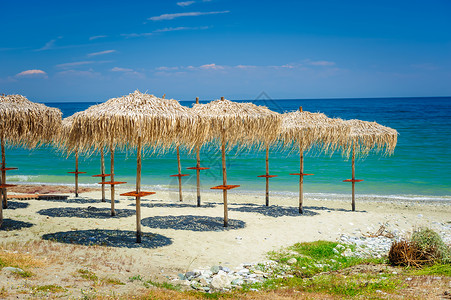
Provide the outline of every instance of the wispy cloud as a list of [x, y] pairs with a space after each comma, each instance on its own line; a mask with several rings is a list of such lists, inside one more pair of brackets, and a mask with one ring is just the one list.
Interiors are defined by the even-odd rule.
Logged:
[[254, 69], [258, 67], [254, 65], [238, 65], [236, 66], [235, 67], [235, 68], [240, 69]]
[[307, 63], [307, 64], [315, 66], [334, 66], [335, 64], [335, 62], [329, 61], [311, 61]]
[[170, 27], [166, 28], [158, 29], [152, 32], [156, 33], [167, 32], [173, 31], [190, 30], [204, 30], [209, 28], [209, 26], [195, 27], [186, 27], [180, 26], [182, 27]]
[[85, 71], [77, 70], [67, 70], [59, 72], [55, 75], [62, 77], [76, 77], [93, 78], [97, 78], [101, 77], [101, 74], [90, 69], [90, 70]]
[[94, 56], [102, 55], [116, 52], [116, 50], [106, 50], [104, 51], [96, 52], [88, 54], [87, 56], [91, 57]]
[[47, 74], [45, 71], [37, 69], [29, 69], [31, 70], [26, 70], [19, 73], [14, 76], [19, 77], [25, 77], [38, 76], [47, 78]]
[[231, 11], [214, 11], [210, 12], [193, 12], [179, 13], [167, 14], [163, 14], [159, 16], [155, 16], [147, 19], [153, 21], [170, 20], [181, 17], [192, 17], [205, 15], [222, 14], [228, 13]]
[[94, 40], [109, 37], [106, 35], [96, 35], [98, 36], [93, 36], [89, 37], [89, 40]]
[[75, 67], [80, 66], [92, 64], [96, 64], [109, 63], [113, 61], [105, 60], [103, 61], [82, 61], [66, 63], [56, 65], [57, 69], [58, 68], [66, 69]]
[[44, 46], [40, 48], [35, 50], [36, 51], [43, 51], [53, 49], [55, 48], [55, 45], [57, 40], [62, 38], [61, 36], [56, 39], [53, 39], [47, 42]]
[[93, 61], [79, 61], [77, 62], [65, 63], [56, 65], [57, 68], [71, 68], [71, 67], [84, 65], [96, 63]]
[[150, 36], [154, 34], [152, 33], [130, 33], [128, 34], [121, 34], [121, 36], [128, 38], [141, 37], [146, 36]]
[[[336, 71], [340, 69], [331, 66], [335, 66], [335, 62], [325, 61], [314, 61], [306, 60], [301, 63], [290, 63], [278, 65], [247, 65], [243, 64], [235, 65], [221, 65], [213, 63], [196, 66], [191, 65], [185, 66], [163, 66], [156, 68], [157, 71], [166, 72], [172, 72], [180, 70], [191, 71], [200, 71], [204, 70], [213, 71], [231, 71], [258, 70], [275, 70], [288, 72], [289, 71], [307, 71], [324, 70], [322, 71], [331, 70]], [[313, 66], [320, 66], [325, 68], [311, 67]]]
[[136, 33], [122, 34], [120, 35], [126, 38], [131, 38], [144, 37], [151, 36], [156, 33], [170, 32], [175, 31], [194, 30], [205, 30], [209, 28], [209, 26], [191, 27], [179, 26], [181, 27], [168, 27], [160, 29], [157, 29], [152, 32], [142, 33]]
[[200, 69], [209, 70], [220, 70], [224, 69], [224, 66], [214, 64], [213, 62], [212, 64], [208, 64], [202, 65], [199, 67]]
[[111, 71], [116, 72], [133, 72], [134, 70], [129, 68], [125, 68], [115, 67], [111, 69]]
[[145, 78], [145, 75], [142, 73], [134, 70], [130, 68], [113, 67], [110, 71], [115, 72], [121, 73], [127, 76], [129, 76], [137, 78]]
[[184, 1], [180, 2], [175, 3], [179, 6], [184, 7], [189, 6], [195, 3], [195, 1]]
[[157, 68], [156, 69], [156, 70], [161, 71], [168, 71], [177, 70], [180, 68], [176, 66], [177, 67], [172, 67], [162, 66]]

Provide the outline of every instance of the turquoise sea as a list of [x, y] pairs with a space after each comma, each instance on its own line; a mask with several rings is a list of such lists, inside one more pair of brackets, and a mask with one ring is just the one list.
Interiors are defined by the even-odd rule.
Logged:
[[[307, 111], [324, 113], [330, 117], [339, 117], [345, 119], [358, 119], [377, 122], [395, 129], [399, 132], [398, 143], [394, 155], [387, 157], [372, 153], [367, 158], [356, 161], [356, 178], [365, 180], [357, 185], [357, 195], [376, 195], [392, 198], [422, 200], [451, 201], [451, 97], [427, 98], [330, 99], [274, 100], [266, 99], [250, 101], [260, 105], [265, 105], [278, 112], [294, 111], [300, 106]], [[8, 172], [7, 182], [65, 184], [72, 184], [75, 178], [66, 172], [74, 170], [74, 156], [69, 157], [48, 145], [33, 150], [11, 147], [7, 149], [6, 158], [8, 167], [18, 167], [18, 170]], [[351, 185], [341, 181], [351, 177], [351, 162], [342, 157], [338, 152], [331, 156], [311, 151], [305, 155], [305, 172], [316, 174], [305, 178], [304, 190], [308, 197], [349, 197]], [[248, 151], [244, 150], [238, 153], [232, 151], [227, 157], [228, 165], [228, 184], [241, 184], [240, 191], [258, 191], [264, 195], [265, 179], [256, 177], [265, 173], [265, 152]], [[155, 189], [176, 189], [178, 180], [168, 175], [177, 174], [177, 164], [175, 151], [162, 154], [153, 154], [148, 151], [143, 160], [143, 185]], [[270, 180], [270, 190], [275, 193], [295, 194], [298, 190], [298, 177], [288, 175], [299, 170], [299, 154], [279, 150], [270, 152], [270, 174], [279, 176]], [[201, 173], [201, 182], [203, 190], [222, 183], [220, 156], [216, 149], [202, 149], [201, 154], [201, 166], [212, 168]], [[135, 184], [136, 158], [134, 152], [117, 152], [115, 158], [115, 179], [129, 182], [130, 187]], [[79, 169], [88, 173], [80, 176], [80, 183], [94, 186], [99, 181], [91, 176], [100, 172], [100, 159], [97, 154], [86, 158], [80, 156]], [[185, 190], [193, 190], [196, 183], [195, 172], [185, 168], [195, 166], [195, 157], [182, 150], [182, 172], [191, 175], [183, 178]], [[45, 103], [45, 105], [61, 108], [65, 118], [96, 103], [80, 102], [72, 103]], [[191, 106], [193, 102], [181, 101], [182, 105]], [[109, 156], [106, 156], [106, 165], [109, 170]]]

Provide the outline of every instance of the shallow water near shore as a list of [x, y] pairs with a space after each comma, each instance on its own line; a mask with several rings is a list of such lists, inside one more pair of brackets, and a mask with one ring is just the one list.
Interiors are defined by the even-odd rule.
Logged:
[[[379, 198], [398, 200], [408, 199], [416, 201], [450, 201], [451, 193], [451, 138], [451, 97], [441, 98], [392, 98], [370, 99], [277, 100], [266, 99], [252, 101], [259, 105], [265, 105], [278, 112], [294, 111], [301, 105], [305, 111], [322, 112], [330, 117], [353, 118], [376, 122], [393, 128], [399, 131], [398, 143], [394, 155], [388, 157], [373, 153], [367, 157], [356, 161], [356, 178], [365, 180], [356, 185], [357, 194], [365, 198]], [[8, 173], [7, 183], [63, 184], [72, 184], [75, 178], [66, 172], [74, 170], [74, 159], [50, 146], [46, 146], [33, 150], [18, 148], [7, 148], [7, 166], [20, 168]], [[305, 171], [316, 175], [306, 177], [304, 188], [307, 197], [320, 199], [325, 198], [348, 198], [352, 185], [341, 181], [351, 177], [351, 162], [342, 157], [339, 152], [330, 156], [311, 151], [305, 154]], [[232, 151], [227, 155], [228, 183], [241, 185], [240, 191], [264, 193], [265, 179], [256, 177], [265, 173], [264, 151], [244, 150], [238, 152]], [[164, 154], [152, 155], [149, 150], [143, 159], [142, 181], [144, 186], [165, 190], [174, 190], [179, 182], [169, 175], [177, 173], [177, 164], [175, 151], [170, 151]], [[273, 149], [270, 154], [270, 174], [279, 176], [270, 180], [270, 190], [276, 194], [295, 194], [298, 190], [298, 177], [288, 175], [299, 170], [299, 157], [297, 153]], [[220, 154], [213, 148], [204, 148], [201, 152], [201, 166], [211, 168], [201, 173], [201, 182], [203, 190], [222, 183]], [[135, 183], [136, 157], [133, 152], [119, 152], [115, 156], [116, 180], [127, 181], [131, 188]], [[79, 169], [88, 173], [80, 175], [80, 184], [97, 185], [98, 179], [90, 177], [100, 172], [100, 161], [98, 153], [87, 157], [80, 157]], [[190, 175], [182, 179], [185, 189], [194, 189], [196, 183], [195, 172], [185, 168], [195, 166], [195, 156], [182, 150], [182, 173]], [[78, 103], [46, 103], [47, 105], [60, 108], [65, 117], [82, 110], [96, 103], [80, 102]], [[106, 155], [106, 166], [109, 170], [109, 156]], [[182, 105], [191, 106], [192, 102], [182, 102]]]

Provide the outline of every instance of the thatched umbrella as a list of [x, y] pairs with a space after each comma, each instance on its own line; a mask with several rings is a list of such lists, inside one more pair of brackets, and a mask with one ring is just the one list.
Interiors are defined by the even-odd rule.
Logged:
[[[6, 184], [6, 171], [17, 168], [6, 168], [5, 145], [6, 141], [10, 145], [16, 145], [25, 146], [29, 148], [33, 148], [42, 143], [50, 142], [57, 136], [61, 126], [62, 112], [56, 108], [51, 108], [39, 103], [34, 103], [30, 101], [25, 97], [20, 95], [13, 95], [3, 96], [0, 96], [0, 117], [2, 121], [0, 123], [0, 133], [2, 157], [2, 165], [1, 169], [2, 173], [1, 180], [2, 198], [3, 196], [2, 207], [7, 209], [7, 187], [12, 186]], [[0, 208], [0, 226], [2, 222], [2, 208]]]
[[350, 134], [342, 146], [343, 154], [348, 157], [352, 155], [352, 178], [343, 181], [352, 183], [352, 211], [355, 211], [355, 183], [363, 181], [363, 180], [355, 178], [355, 159], [356, 155], [366, 156], [372, 149], [376, 149], [377, 152], [382, 152], [385, 154], [389, 155], [393, 154], [397, 141], [398, 132], [394, 129], [381, 125], [375, 122], [370, 122], [353, 119], [345, 122], [350, 128]]
[[227, 190], [239, 187], [239, 185], [227, 185], [226, 158], [225, 159], [226, 145], [230, 148], [238, 143], [249, 145], [263, 143], [276, 138], [280, 128], [281, 120], [280, 114], [271, 111], [265, 107], [260, 106], [250, 103], [238, 103], [226, 100], [222, 96], [221, 100], [213, 101], [207, 104], [195, 104], [191, 110], [207, 121], [209, 126], [209, 137], [219, 141], [221, 145], [222, 159], [223, 181], [222, 185], [211, 188], [223, 191], [224, 210], [224, 227], [228, 227], [227, 194]]
[[[192, 132], [196, 132], [195, 128], [198, 124], [198, 119], [190, 114], [187, 108], [183, 107], [175, 100], [167, 100], [135, 91], [134, 93], [118, 98], [110, 99], [104, 103], [93, 106], [75, 116], [73, 129], [69, 139], [69, 145], [82, 145], [84, 151], [101, 148], [104, 144], [109, 144], [111, 149], [119, 147], [137, 148], [137, 165], [136, 190], [122, 195], [136, 197], [137, 243], [141, 242], [141, 225], [140, 198], [155, 193], [141, 191], [141, 155], [143, 146], [148, 146], [164, 148], [171, 147], [176, 138], [182, 136], [186, 137], [186, 141], [196, 141], [196, 137], [192, 136]], [[111, 170], [112, 176], [115, 170]]]
[[313, 174], [304, 173], [304, 152], [310, 148], [316, 143], [321, 144], [325, 151], [335, 148], [349, 134], [350, 128], [340, 119], [331, 119], [321, 113], [312, 113], [303, 111], [301, 106], [298, 111], [283, 114], [283, 119], [281, 131], [281, 138], [285, 146], [294, 148], [299, 150], [300, 156], [300, 172], [289, 174], [299, 176], [299, 213], [303, 214], [303, 184], [304, 176], [315, 175]]

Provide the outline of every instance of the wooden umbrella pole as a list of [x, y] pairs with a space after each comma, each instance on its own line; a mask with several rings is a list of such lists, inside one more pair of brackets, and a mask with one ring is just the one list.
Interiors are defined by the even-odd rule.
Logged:
[[269, 206], [269, 147], [270, 146], [266, 145], [266, 206]]
[[[110, 178], [111, 178], [111, 182], [114, 182], [114, 149], [112, 144], [110, 147], [110, 158], [111, 162], [110, 173], [111, 173]], [[111, 184], [111, 216], [115, 216], [116, 215], [115, 208], [115, 188], [114, 184]]]
[[137, 243], [141, 243], [141, 235], [142, 237], [141, 228], [141, 210], [140, 199], [141, 197], [139, 196], [141, 189], [141, 136], [139, 136], [138, 139], [137, 160], [137, 165], [136, 186], [136, 194], [137, 192], [136, 201], [136, 219], [137, 223], [136, 240]]
[[0, 206], [0, 228], [1, 228], [3, 221], [3, 208], [1, 204]]
[[197, 207], [200, 207], [201, 205], [200, 187], [200, 149], [198, 145], [196, 148], [196, 161], [197, 159], [196, 167], [197, 187]]
[[225, 147], [225, 131], [223, 131], [222, 138], [222, 160], [223, 180], [223, 184], [224, 188], [223, 191], [224, 211], [224, 227], [228, 227], [228, 217], [227, 198], [227, 179], [226, 166]]
[[75, 153], [75, 196], [78, 197], [78, 169], [79, 171], [78, 166], [78, 156], [79, 158], [78, 150], [76, 150]]
[[[6, 172], [5, 168], [6, 168], [5, 148], [5, 140], [3, 136], [1, 137], [1, 141], [2, 161], [2, 169], [1, 180], [2, 184], [6, 184]], [[2, 199], [3, 197], [2, 205], [5, 210], [8, 206], [7, 199], [7, 190], [8, 189], [4, 188], [2, 190]]]
[[355, 175], [355, 144], [353, 144], [352, 153], [352, 211], [355, 211]]
[[[196, 157], [197, 161], [196, 166], [197, 188], [197, 207], [200, 207], [201, 205], [200, 186], [200, 147], [198, 146], [196, 146]], [[199, 104], [199, 97], [196, 97], [196, 104]]]
[[101, 148], [101, 166], [102, 184], [102, 202], [106, 202], [105, 191], [105, 177], [102, 175], [105, 175], [105, 165], [104, 154], [104, 150], [105, 149]]
[[[181, 166], [180, 155], [179, 144], [177, 147], [177, 154], [178, 170], [178, 174], [181, 175]], [[179, 186], [179, 200], [182, 201], [183, 201], [182, 190], [182, 181], [181, 176], [178, 176]]]
[[303, 202], [303, 175], [304, 169], [303, 156], [303, 152], [300, 148], [300, 170], [299, 189], [299, 213], [302, 214], [303, 214], [303, 206], [302, 208]]

